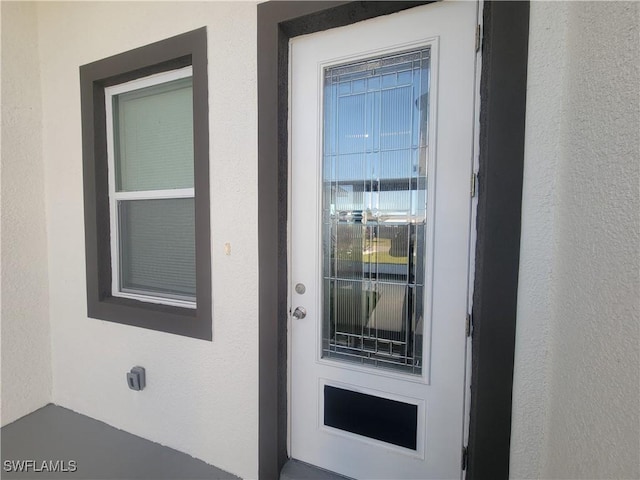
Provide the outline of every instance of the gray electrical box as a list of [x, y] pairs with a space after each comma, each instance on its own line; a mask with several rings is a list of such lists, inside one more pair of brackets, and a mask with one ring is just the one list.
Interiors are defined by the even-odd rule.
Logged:
[[135, 366], [126, 375], [127, 379], [127, 383], [130, 389], [134, 390], [139, 391], [144, 389], [146, 385], [146, 380], [145, 369], [139, 366]]

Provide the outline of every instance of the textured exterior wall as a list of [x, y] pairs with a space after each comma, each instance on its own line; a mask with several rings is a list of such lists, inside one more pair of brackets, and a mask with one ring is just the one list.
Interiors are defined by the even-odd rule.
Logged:
[[557, 241], [555, 247], [554, 329], [551, 360], [552, 368], [546, 469], [542, 473], [549, 478], [640, 478], [640, 277], [639, 181], [640, 177], [640, 2], [615, 3], [573, 3], [570, 7], [568, 75], [563, 160], [558, 173]]
[[511, 478], [640, 478], [640, 397], [639, 382], [640, 315], [639, 300], [640, 284], [639, 165], [640, 151], [639, 4], [630, 2], [576, 3], [532, 2], [522, 238], [515, 373]]
[[[194, 456], [244, 478], [257, 477], [257, 259], [256, 6], [249, 2], [154, 2], [54, 3], [44, 2], [38, 5], [43, 108], [43, 149], [46, 168], [50, 263], [51, 319], [53, 350], [53, 401], [58, 404]], [[86, 311], [79, 66], [118, 53], [206, 25], [208, 32], [212, 238], [213, 342], [209, 342], [86, 318]], [[147, 368], [147, 388], [140, 393], [127, 389], [124, 373], [136, 364]], [[224, 243], [231, 242], [231, 255], [224, 255]]]
[[41, 138], [41, 112], [40, 79], [37, 50], [38, 40], [35, 4], [30, 3], [1, 2], [2, 16], [2, 136], [1, 257], [2, 269], [1, 284], [2, 304], [1, 308], [2, 378], [1, 386], [2, 426], [50, 402], [52, 385], [46, 229], [45, 212], [45, 185]]
[[554, 273], [555, 208], [557, 201], [557, 168], [562, 159], [562, 137], [560, 133], [564, 122], [568, 23], [568, 2], [531, 2], [527, 91], [525, 149], [521, 237], [521, 253], [518, 292], [516, 354], [514, 371], [510, 476], [515, 479], [539, 478], [544, 446], [546, 439], [545, 418], [550, 390], [549, 384], [551, 327], [553, 314], [552, 300]]
[[[249, 3], [2, 3], [2, 421], [3, 425], [51, 401], [185, 452], [246, 478], [255, 478], [257, 470], [257, 284], [255, 4]], [[640, 145], [638, 3], [588, 3], [532, 2], [522, 234], [511, 462], [511, 478], [640, 478], [639, 304], [640, 238], [638, 185]], [[213, 283], [214, 311], [213, 342], [205, 342], [86, 318], [79, 74], [79, 65], [205, 25], [209, 38]], [[148, 388], [138, 394], [127, 389], [123, 374], [136, 363], [147, 367]], [[223, 254], [225, 241], [233, 244], [230, 257]]]

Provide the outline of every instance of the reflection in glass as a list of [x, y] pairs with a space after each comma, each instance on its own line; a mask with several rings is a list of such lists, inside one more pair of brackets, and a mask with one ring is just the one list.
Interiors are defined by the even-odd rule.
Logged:
[[324, 83], [323, 208], [323, 357], [420, 374], [422, 370], [422, 339], [423, 335], [426, 217], [427, 130], [430, 50], [424, 49], [325, 69]]

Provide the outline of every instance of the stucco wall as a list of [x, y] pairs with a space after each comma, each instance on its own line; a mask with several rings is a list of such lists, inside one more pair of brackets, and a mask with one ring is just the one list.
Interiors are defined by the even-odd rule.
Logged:
[[546, 441], [545, 418], [549, 395], [550, 355], [549, 356], [553, 310], [552, 299], [554, 276], [555, 211], [557, 202], [557, 172], [559, 163], [563, 160], [561, 130], [564, 122], [567, 51], [568, 2], [531, 2], [530, 7], [530, 27], [526, 110], [525, 159], [524, 166], [520, 268], [518, 290], [516, 351], [514, 370], [511, 452], [510, 474], [513, 479], [539, 478], [543, 458], [543, 448]]
[[[42, 3], [38, 5], [43, 109], [43, 147], [47, 186], [49, 268], [51, 297], [50, 308], [53, 351], [53, 402], [189, 454], [245, 478], [257, 477], [257, 263], [256, 42], [256, 7], [250, 2]], [[86, 316], [85, 263], [79, 79], [78, 66], [118, 53], [206, 25], [208, 36], [212, 226], [213, 342], [208, 342], [91, 319]], [[127, 389], [124, 373], [137, 364], [147, 368], [147, 388], [139, 393]], [[231, 255], [224, 255], [224, 243], [231, 243]]]
[[[183, 451], [246, 478], [256, 478], [257, 467], [257, 284], [255, 4], [251, 3], [12, 3], [2, 2], [2, 423], [6, 423], [51, 401]], [[588, 3], [532, 2], [520, 281], [519, 288], [511, 465], [511, 478], [640, 478], [639, 332], [640, 240], [638, 185], [640, 145], [638, 3]], [[209, 44], [214, 342], [199, 341], [86, 318], [80, 107], [78, 66], [204, 25], [208, 26]], [[147, 367], [149, 387], [139, 394], [127, 389], [123, 374], [136, 363]], [[225, 242], [231, 242], [231, 256], [224, 255]]]
[[570, 19], [567, 45], [569, 49], [565, 126], [566, 137], [558, 179], [557, 241], [555, 246], [556, 272], [553, 304], [555, 321], [551, 357], [552, 369], [546, 468], [543, 472], [547, 477], [640, 478], [640, 334], [640, 227], [639, 223], [640, 123], [640, 3], [576, 3], [569, 6]]
[[48, 263], [45, 214], [45, 188], [41, 136], [42, 117], [39, 67], [37, 52], [38, 38], [35, 3], [1, 2], [2, 18], [2, 135], [1, 257], [2, 269], [1, 284], [2, 304], [1, 308], [2, 380], [1, 385], [2, 425], [9, 423], [51, 401], [52, 380], [49, 317]]
[[640, 478], [640, 355], [640, 280], [639, 169], [640, 149], [639, 4], [631, 2], [565, 3], [532, 2], [522, 238], [514, 392], [514, 403], [511, 478]]

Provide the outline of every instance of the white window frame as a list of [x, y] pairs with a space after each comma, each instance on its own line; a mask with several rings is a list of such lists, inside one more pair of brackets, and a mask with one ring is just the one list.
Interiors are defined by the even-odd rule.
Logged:
[[120, 251], [119, 202], [127, 200], [174, 199], [189, 198], [195, 199], [195, 188], [186, 188], [123, 192], [116, 192], [114, 128], [113, 107], [113, 97], [125, 93], [170, 82], [176, 80], [193, 76], [192, 65], [187, 67], [148, 76], [105, 88], [105, 101], [108, 169], [110, 229], [111, 235], [110, 242], [111, 252], [112, 296], [133, 299], [145, 302], [194, 309], [196, 308], [196, 300], [191, 297], [176, 295], [154, 295], [144, 291], [121, 290]]

